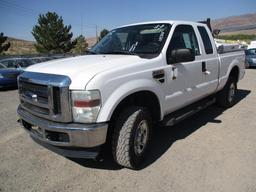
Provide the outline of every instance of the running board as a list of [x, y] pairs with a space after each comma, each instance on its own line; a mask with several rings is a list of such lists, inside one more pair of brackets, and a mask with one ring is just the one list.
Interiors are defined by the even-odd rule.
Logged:
[[204, 109], [209, 106], [216, 102], [216, 98], [214, 97], [209, 97], [205, 99], [204, 99], [190, 105], [172, 113], [166, 116], [163, 121], [163, 125], [166, 126], [172, 126], [181, 121]]

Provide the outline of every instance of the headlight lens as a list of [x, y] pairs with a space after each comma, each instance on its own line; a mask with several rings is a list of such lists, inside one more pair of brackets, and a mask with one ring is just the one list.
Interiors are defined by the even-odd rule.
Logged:
[[72, 107], [73, 119], [75, 122], [84, 123], [92, 123], [96, 122], [97, 117], [100, 109], [101, 104], [101, 100], [100, 93], [98, 90], [94, 90], [90, 91], [73, 91], [71, 92], [72, 102]]

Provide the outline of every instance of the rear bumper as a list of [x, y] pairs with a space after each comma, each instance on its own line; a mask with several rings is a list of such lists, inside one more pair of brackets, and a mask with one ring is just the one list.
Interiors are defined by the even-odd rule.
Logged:
[[59, 123], [43, 119], [35, 116], [29, 113], [23, 109], [19, 107], [17, 112], [20, 117], [23, 128], [29, 133], [31, 137], [37, 141], [42, 145], [44, 144], [54, 146], [68, 148], [92, 148], [97, 147], [105, 143], [107, 134], [108, 125], [107, 123], [93, 124], [85, 124], [69, 123], [67, 124], [63, 123]]
[[249, 63], [249, 67], [256, 67], [256, 63]]

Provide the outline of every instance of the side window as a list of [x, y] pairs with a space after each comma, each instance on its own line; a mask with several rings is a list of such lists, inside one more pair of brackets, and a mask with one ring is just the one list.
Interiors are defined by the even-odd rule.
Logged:
[[122, 50], [125, 50], [125, 45], [127, 41], [128, 33], [117, 33], [117, 36], [120, 41], [122, 46]]
[[2, 61], [2, 65], [3, 64], [8, 68], [15, 68], [15, 60], [5, 60], [7, 61]]
[[213, 48], [208, 34], [205, 28], [206, 27], [198, 26], [198, 29], [202, 39], [204, 46], [206, 54], [212, 54], [213, 52]]
[[180, 49], [184, 49], [186, 48], [191, 49], [194, 51], [195, 55], [200, 55], [200, 53], [197, 39], [196, 35], [192, 26], [188, 25], [181, 25], [177, 26], [174, 32], [171, 40], [167, 51], [167, 55], [170, 55], [173, 50]]

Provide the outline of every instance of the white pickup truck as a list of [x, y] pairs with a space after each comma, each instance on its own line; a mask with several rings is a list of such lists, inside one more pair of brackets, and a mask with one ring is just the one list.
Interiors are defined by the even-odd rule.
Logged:
[[245, 57], [244, 52], [237, 50], [219, 54], [210, 30], [205, 24], [193, 22], [177, 21], [159, 21], [134, 24], [121, 27], [113, 30], [91, 49], [88, 55], [45, 62], [29, 67], [18, 79], [20, 102], [17, 112], [20, 117], [21, 123], [35, 141], [49, 149], [68, 157], [91, 158], [96, 158], [104, 144], [109, 143], [112, 147], [113, 159], [121, 166], [132, 168], [137, 168], [146, 156], [153, 130], [158, 128], [155, 123], [160, 122], [164, 125], [170, 126], [215, 102], [224, 107], [229, 107], [233, 105], [238, 81], [243, 78], [245, 71], [244, 67]]

